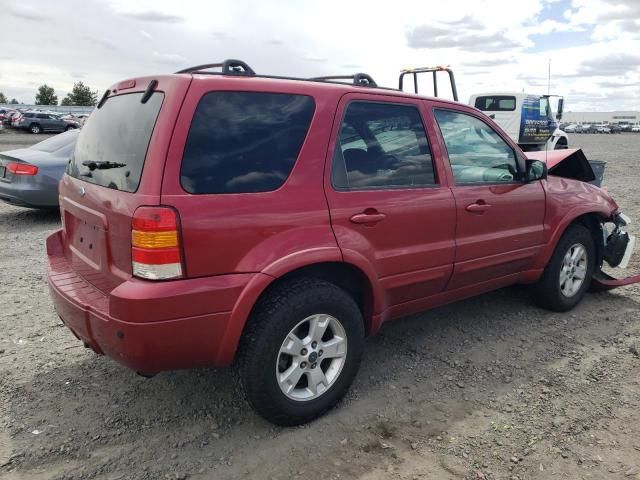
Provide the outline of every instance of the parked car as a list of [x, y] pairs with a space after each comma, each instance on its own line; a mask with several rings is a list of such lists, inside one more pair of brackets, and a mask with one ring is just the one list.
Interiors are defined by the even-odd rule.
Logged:
[[610, 125], [609, 127], [611, 135], [612, 134], [620, 134], [624, 131], [623, 130], [622, 126], [618, 125]]
[[27, 148], [0, 152], [0, 200], [10, 204], [25, 207], [46, 209], [58, 207], [58, 185], [63, 175], [78, 136], [78, 130], [74, 129], [67, 132], [56, 135]]
[[576, 124], [570, 124], [566, 126], [562, 129], [567, 133], [576, 133], [576, 129], [580, 126]]
[[62, 118], [58, 114], [41, 112], [25, 112], [18, 117], [13, 125], [16, 129], [24, 129], [29, 131], [34, 134], [50, 131], [57, 132], [67, 131], [73, 129], [79, 128], [79, 123], [73, 120], [67, 120]]
[[510, 137], [485, 114], [465, 104], [377, 87], [371, 76], [353, 75], [353, 84], [314, 80], [261, 77], [241, 61], [224, 61], [221, 73], [202, 72], [204, 66], [121, 82], [107, 90], [82, 129], [59, 190], [63, 227], [47, 238], [50, 292], [59, 317], [85, 345], [145, 375], [178, 368], [237, 365], [243, 392], [256, 411], [275, 424], [292, 425], [312, 420], [334, 405], [346, 392], [358, 369], [366, 335], [376, 334], [383, 322], [516, 283], [532, 284], [536, 303], [555, 311], [566, 311], [576, 306], [592, 283], [604, 289], [640, 279], [608, 280], [600, 270], [604, 260], [614, 267], [628, 261], [634, 244], [623, 228], [628, 221], [608, 192], [590, 184], [594, 173], [580, 150], [523, 153]]
[[608, 125], [600, 124], [595, 127], [596, 131], [596, 133], [608, 134], [612, 132], [611, 131]]
[[633, 126], [631, 128], [632, 133], [633, 132], [640, 132], [640, 124], [637, 124]]
[[15, 112], [16, 111], [11, 109], [5, 108], [0, 108], [0, 124], [2, 124], [6, 125], [10, 124], [10, 120], [11, 114]]
[[10, 113], [6, 119], [5, 121], [5, 125], [7, 125], [11, 127], [14, 127], [17, 120], [21, 114], [21, 112], [19, 111], [15, 111], [11, 113]]

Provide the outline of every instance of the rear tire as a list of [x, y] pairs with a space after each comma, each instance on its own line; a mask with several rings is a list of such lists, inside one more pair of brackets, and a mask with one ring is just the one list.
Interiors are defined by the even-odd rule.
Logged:
[[595, 245], [590, 231], [582, 225], [575, 224], [569, 226], [559, 241], [553, 254], [541, 277], [534, 287], [534, 301], [541, 307], [558, 312], [565, 312], [575, 307], [580, 301], [589, 287], [593, 273], [595, 261]]
[[41, 133], [42, 130], [39, 124], [31, 124], [29, 128], [29, 131], [33, 134], [37, 134]]
[[362, 354], [364, 339], [364, 328], [362, 315], [356, 303], [348, 293], [331, 283], [310, 278], [300, 278], [283, 282], [261, 298], [254, 309], [243, 334], [238, 353], [237, 365], [239, 384], [248, 402], [261, 416], [273, 423], [284, 426], [291, 426], [306, 423], [320, 416], [337, 403], [347, 391], [358, 370]]

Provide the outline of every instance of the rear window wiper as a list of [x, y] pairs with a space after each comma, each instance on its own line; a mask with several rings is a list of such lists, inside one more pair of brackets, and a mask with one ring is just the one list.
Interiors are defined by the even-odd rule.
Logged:
[[83, 161], [81, 165], [88, 167], [90, 171], [96, 170], [97, 169], [101, 170], [115, 168], [121, 168], [126, 166], [127, 164], [108, 161], [95, 161], [92, 160], [88, 161]]

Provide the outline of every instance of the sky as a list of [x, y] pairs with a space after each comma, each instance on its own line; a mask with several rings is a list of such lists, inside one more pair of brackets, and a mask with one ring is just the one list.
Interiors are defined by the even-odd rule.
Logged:
[[[245, 60], [257, 73], [303, 77], [368, 72], [381, 86], [396, 87], [398, 74], [402, 68], [449, 64], [455, 71], [460, 100], [466, 102], [473, 93], [507, 91], [547, 94], [549, 64], [551, 60], [551, 93], [563, 95], [567, 111], [640, 110], [640, 0], [490, 0], [418, 1], [272, 0], [236, 0], [223, 2], [214, 0], [0, 0], [0, 91], [25, 103], [33, 103], [37, 87], [44, 83], [54, 87], [60, 101], [78, 80], [101, 92], [122, 79], [151, 74], [170, 73], [189, 66], [235, 58]], [[425, 83], [421, 93], [429, 94], [431, 87]], [[443, 88], [449, 82], [442, 76], [441, 95]]]

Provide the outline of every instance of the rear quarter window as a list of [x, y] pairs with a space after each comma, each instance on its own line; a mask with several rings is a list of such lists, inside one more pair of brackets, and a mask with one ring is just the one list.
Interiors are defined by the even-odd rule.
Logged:
[[275, 93], [249, 92], [211, 92], [203, 96], [196, 109], [186, 142], [181, 168], [181, 183], [186, 192], [197, 194], [251, 193], [272, 191], [283, 185], [292, 170], [308, 131], [315, 107], [314, 100], [310, 96]]

